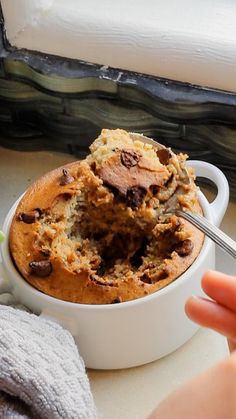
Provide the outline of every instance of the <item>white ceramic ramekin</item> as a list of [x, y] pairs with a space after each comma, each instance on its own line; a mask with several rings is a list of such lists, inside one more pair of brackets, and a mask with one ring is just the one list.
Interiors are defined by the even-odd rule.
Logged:
[[[7, 215], [3, 228], [7, 238], [1, 246], [2, 256], [2, 272], [5, 279], [5, 284], [19, 301], [37, 314], [48, 316], [61, 324], [71, 332], [75, 339], [87, 367], [97, 369], [115, 369], [126, 368], [141, 365], [159, 359], [175, 350], [189, 339], [196, 331], [198, 327], [187, 318], [184, 311], [184, 306], [187, 298], [193, 294], [202, 295], [200, 284], [201, 276], [206, 270], [215, 268], [215, 247], [211, 239], [205, 238], [201, 252], [190, 268], [171, 284], [155, 293], [133, 301], [110, 305], [88, 305], [66, 302], [46, 295], [31, 287], [21, 276], [13, 264], [9, 251], [8, 242], [8, 234], [14, 212], [17, 205], [17, 201]], [[204, 162], [196, 161], [189, 161], [189, 165], [194, 168], [197, 176], [209, 179], [215, 183], [218, 189], [218, 193], [214, 202], [209, 203], [201, 191], [199, 194], [199, 199], [206, 218], [215, 225], [219, 225], [227, 208], [229, 196], [229, 189], [227, 181], [222, 172], [214, 166]]]

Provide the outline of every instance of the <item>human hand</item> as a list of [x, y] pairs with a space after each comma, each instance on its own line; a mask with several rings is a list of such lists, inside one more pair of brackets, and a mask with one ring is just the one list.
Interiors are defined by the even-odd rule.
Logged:
[[236, 400], [235, 396], [236, 376], [236, 352], [227, 357], [217, 364], [206, 371], [183, 384], [177, 388], [160, 403], [148, 418], [149, 419], [236, 419]]
[[202, 326], [210, 328], [220, 333], [228, 338], [229, 348], [231, 352], [236, 349], [236, 277], [213, 271], [208, 271], [203, 275], [202, 282], [202, 288], [208, 297], [210, 297], [212, 300], [205, 298], [193, 296], [188, 299], [185, 306], [185, 310], [188, 317], [195, 322]]
[[190, 297], [186, 303], [185, 309], [187, 314], [190, 319], [205, 327], [208, 327], [222, 334], [228, 338], [230, 350], [234, 352], [210, 369], [189, 381], [178, 388], [159, 404], [148, 419], [220, 419], [224, 418], [231, 419], [236, 418], [236, 404], [235, 397], [236, 375], [236, 333], [236, 277], [230, 276], [214, 271], [210, 271], [205, 273], [202, 279], [202, 288], [206, 294], [210, 299], [199, 297]]

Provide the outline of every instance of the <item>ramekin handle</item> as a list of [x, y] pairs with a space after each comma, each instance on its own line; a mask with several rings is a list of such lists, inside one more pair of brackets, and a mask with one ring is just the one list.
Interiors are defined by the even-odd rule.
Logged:
[[212, 181], [216, 185], [217, 189], [217, 194], [214, 200], [210, 205], [213, 217], [214, 225], [219, 226], [222, 220], [228, 205], [229, 199], [229, 185], [227, 180], [225, 176], [221, 170], [215, 166], [207, 162], [195, 160], [191, 160], [187, 162], [188, 166], [192, 167], [195, 171], [196, 176], [208, 179]]

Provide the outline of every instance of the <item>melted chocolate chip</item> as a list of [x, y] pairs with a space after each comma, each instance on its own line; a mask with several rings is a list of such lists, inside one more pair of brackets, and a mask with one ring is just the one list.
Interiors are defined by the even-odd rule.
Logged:
[[133, 186], [127, 190], [126, 199], [126, 204], [127, 206], [132, 208], [133, 209], [137, 209], [142, 203], [147, 192], [145, 188], [138, 186]]
[[96, 168], [97, 168], [96, 162], [93, 162], [91, 165], [91, 170], [95, 173], [96, 172]]
[[42, 278], [46, 277], [50, 275], [52, 271], [52, 265], [50, 261], [46, 260], [43, 260], [39, 261], [33, 261], [29, 263], [29, 266], [31, 270], [31, 274], [35, 275]]
[[153, 196], [154, 195], [155, 196], [159, 191], [160, 189], [161, 188], [156, 185], [151, 185], [150, 188], [150, 190]]
[[73, 176], [71, 176], [68, 170], [64, 168], [63, 167], [62, 173], [63, 171], [63, 175], [60, 178], [60, 186], [64, 186], [71, 183], [75, 180]]
[[70, 193], [66, 193], [59, 195], [66, 201], [70, 200], [72, 196]]
[[167, 278], [169, 274], [167, 270], [166, 272], [165, 268], [164, 270], [162, 270], [159, 274], [157, 278], [155, 278], [155, 282], [157, 282], [161, 280], [163, 280]]
[[171, 155], [170, 151], [167, 149], [161, 149], [156, 151], [157, 156], [159, 159], [161, 164], [166, 165], [168, 165]]
[[111, 304], [115, 304], [120, 303], [122, 302], [122, 298], [120, 297], [115, 298], [112, 302], [111, 300]]
[[175, 250], [180, 256], [185, 257], [183, 256], [188, 256], [192, 251], [194, 247], [193, 243], [190, 239], [186, 239], [178, 244], [175, 248]]
[[142, 265], [143, 261], [142, 257], [145, 255], [146, 249], [148, 242], [146, 238], [144, 238], [141, 245], [134, 254], [135, 255], [131, 256], [129, 261], [132, 266], [133, 267], [137, 269]]
[[124, 166], [129, 169], [132, 167], [137, 165], [140, 160], [141, 156], [141, 154], [135, 151], [131, 150], [122, 150], [120, 155], [121, 161]]
[[148, 284], [152, 284], [152, 280], [151, 279], [147, 273], [144, 273], [140, 278], [140, 280], [144, 283]]
[[20, 221], [22, 221], [27, 224], [32, 224], [36, 222], [40, 217], [41, 213], [41, 211], [37, 209], [24, 213], [19, 214], [18, 219]]
[[158, 282], [167, 278], [169, 274], [167, 270], [164, 267], [164, 269], [159, 271], [154, 275], [149, 275], [146, 271], [140, 278], [140, 279], [143, 283], [150, 284], [154, 284]]
[[100, 264], [100, 265], [97, 270], [96, 273], [98, 276], [102, 276], [104, 275], [106, 270], [106, 266], [104, 262], [102, 261]]

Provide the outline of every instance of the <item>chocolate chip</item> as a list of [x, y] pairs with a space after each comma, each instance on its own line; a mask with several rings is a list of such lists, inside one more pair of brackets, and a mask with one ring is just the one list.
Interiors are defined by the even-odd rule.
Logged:
[[159, 159], [161, 164], [166, 165], [168, 165], [171, 155], [170, 151], [167, 149], [161, 149], [156, 151], [157, 156]]
[[158, 281], [166, 279], [169, 275], [168, 270], [167, 272], [164, 268], [164, 270], [160, 271], [159, 275], [158, 275], [156, 279], [155, 277], [155, 282], [159, 282]]
[[64, 168], [63, 167], [62, 173], [63, 171], [63, 175], [60, 178], [60, 186], [64, 186], [71, 183], [75, 180], [73, 176], [71, 176], [68, 170]]
[[51, 253], [50, 249], [41, 249], [40, 252], [43, 256], [48, 257], [50, 257]]
[[183, 256], [188, 256], [192, 251], [194, 247], [193, 243], [190, 239], [186, 239], [178, 244], [175, 248], [175, 250], [180, 256], [185, 257]]
[[97, 270], [96, 273], [98, 276], [102, 276], [104, 275], [106, 270], [106, 266], [104, 262], [102, 261], [100, 264], [100, 265]]
[[42, 278], [46, 277], [50, 275], [52, 271], [52, 265], [50, 261], [46, 260], [43, 260], [39, 261], [33, 261], [29, 263], [29, 267], [31, 268], [31, 274], [33, 274], [39, 277], [43, 277]]
[[119, 192], [119, 190], [117, 188], [113, 186], [108, 183], [104, 182], [104, 185], [108, 187], [111, 193], [112, 192], [114, 196], [114, 198], [119, 198], [119, 199], [121, 198]]
[[147, 273], [144, 273], [140, 278], [140, 280], [144, 283], [148, 284], [152, 284], [152, 280], [151, 279]]
[[159, 191], [160, 189], [161, 188], [156, 185], [152, 185], [150, 186], [150, 190], [153, 196], [154, 195], [156, 195]]
[[169, 273], [167, 269], [165, 268], [163, 268], [153, 274], [152, 275], [151, 271], [149, 275], [146, 271], [140, 278], [140, 279], [143, 283], [150, 284], [154, 284], [162, 280], [166, 279], [169, 275]]
[[126, 199], [126, 204], [127, 206], [132, 208], [133, 209], [137, 209], [142, 203], [145, 196], [147, 192], [145, 188], [137, 186], [133, 186], [127, 190]]
[[122, 302], [122, 298], [120, 297], [118, 297], [114, 299], [111, 303], [111, 304], [115, 304], [120, 303]]
[[144, 238], [141, 245], [136, 251], [133, 256], [131, 256], [129, 260], [132, 267], [137, 269], [142, 265], [143, 261], [143, 256], [145, 255], [146, 249], [148, 242], [146, 238]]
[[31, 224], [34, 223], [40, 218], [41, 212], [41, 211], [37, 209], [28, 212], [19, 214], [18, 219], [20, 221], [22, 221], [27, 224]]
[[122, 150], [120, 156], [122, 164], [129, 169], [130, 168], [137, 165], [141, 157], [141, 154], [135, 151], [131, 150]]
[[96, 162], [93, 162], [91, 165], [91, 170], [95, 173], [96, 172], [96, 168], [97, 168]]
[[70, 200], [72, 196], [70, 193], [66, 193], [59, 195], [66, 201]]

